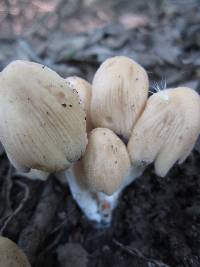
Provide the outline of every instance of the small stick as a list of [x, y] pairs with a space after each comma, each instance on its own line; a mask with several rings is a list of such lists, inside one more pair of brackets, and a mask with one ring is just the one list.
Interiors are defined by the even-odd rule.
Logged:
[[75, 212], [75, 208], [72, 208], [71, 211], [66, 214], [67, 218], [66, 218], [58, 225], [50, 232], [50, 236], [51, 235], [60, 230], [60, 228], [61, 230], [63, 226], [67, 224], [68, 218]]
[[19, 186], [23, 187], [25, 194], [24, 192], [24, 197], [21, 201], [17, 208], [15, 210], [6, 220], [1, 228], [0, 233], [0, 235], [3, 235], [3, 233], [5, 230], [7, 226], [10, 222], [23, 208], [29, 197], [29, 193], [30, 193], [28, 186], [20, 181], [16, 181], [16, 182]]
[[4, 182], [2, 192], [2, 194], [5, 200], [4, 215], [5, 217], [9, 216], [12, 211], [11, 207], [10, 198], [10, 192], [12, 188], [13, 182], [11, 176], [12, 178], [12, 174], [13, 168], [11, 164], [10, 163], [8, 169], [5, 179], [4, 177]]
[[34, 266], [37, 262], [37, 258], [38, 250], [42, 245], [42, 244], [49, 233], [54, 219], [55, 218], [58, 206], [61, 200], [61, 196], [55, 192], [55, 185], [53, 181], [56, 178], [51, 177], [45, 182], [45, 186], [37, 206], [31, 220], [29, 224], [24, 228], [19, 237], [18, 244], [27, 256], [30, 262]]
[[122, 249], [122, 250], [135, 257], [137, 257], [146, 261], [148, 265], [149, 266], [153, 264], [154, 264], [155, 267], [169, 267], [171, 266], [167, 265], [164, 263], [160, 261], [153, 259], [149, 258], [142, 254], [139, 250], [135, 248], [131, 248], [127, 246], [125, 246], [121, 243], [115, 239], [113, 239], [113, 243]]

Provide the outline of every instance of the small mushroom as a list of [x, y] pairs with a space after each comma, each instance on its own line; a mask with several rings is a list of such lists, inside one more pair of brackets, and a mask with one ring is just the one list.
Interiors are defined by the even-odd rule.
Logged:
[[154, 162], [156, 174], [162, 177], [164, 177], [170, 169], [176, 162], [181, 163], [185, 160], [192, 150], [200, 132], [200, 97], [194, 90], [184, 87], [179, 87], [174, 89], [169, 89], [156, 93], [150, 97], [147, 102], [145, 110], [135, 125], [128, 144], [128, 149], [133, 166], [146, 166], [151, 163]]
[[130, 161], [126, 147], [122, 141], [111, 130], [104, 128], [96, 128], [90, 133], [89, 137], [89, 141], [84, 155], [82, 160], [85, 177], [85, 181], [83, 181], [92, 192], [102, 192], [107, 195], [111, 195], [118, 190], [120, 186], [123, 181], [124, 177], [128, 175], [130, 167]]
[[3, 267], [31, 267], [31, 266], [27, 258], [20, 248], [12, 241], [10, 239], [0, 236], [0, 266]]
[[72, 77], [68, 77], [66, 80], [68, 83], [69, 87], [70, 87], [77, 92], [80, 98], [80, 103], [85, 111], [86, 113], [86, 118], [87, 132], [89, 133], [92, 129], [93, 128], [91, 120], [90, 111], [91, 97], [91, 93], [92, 87], [91, 89], [91, 84], [89, 83], [85, 80], [79, 77], [75, 76], [70, 76]]
[[93, 125], [96, 127], [105, 127], [111, 129], [117, 134], [121, 136], [126, 140], [129, 138], [133, 127], [144, 108], [147, 99], [149, 83], [146, 71], [138, 64], [129, 58], [122, 56], [116, 56], [108, 59], [100, 66], [95, 75], [93, 80], [92, 89], [91, 114]]
[[80, 207], [90, 220], [94, 220], [99, 223], [103, 223], [110, 224], [112, 217], [112, 212], [116, 205], [120, 194], [125, 186], [126, 186], [142, 173], [137, 170], [131, 170], [129, 156], [125, 145], [114, 132], [106, 128], [96, 128], [91, 131], [88, 138], [88, 143], [86, 151], [81, 160], [75, 163], [72, 168], [71, 168], [66, 171], [66, 175], [72, 194]]
[[0, 139], [5, 149], [10, 160], [17, 169], [24, 171], [31, 169], [35, 169], [47, 172], [56, 172], [67, 168], [75, 161], [79, 159], [84, 152], [87, 144], [85, 113], [79, 103], [79, 97], [68, 85], [65, 79], [61, 78], [58, 74], [46, 67], [36, 63], [18, 60], [9, 64], [0, 74], [0, 123], [1, 127], [0, 132]]

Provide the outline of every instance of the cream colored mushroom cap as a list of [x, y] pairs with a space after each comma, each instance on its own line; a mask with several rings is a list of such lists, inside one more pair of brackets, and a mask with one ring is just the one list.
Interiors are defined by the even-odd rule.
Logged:
[[83, 176], [86, 181], [84, 181], [87, 186], [91, 191], [98, 192], [102, 192], [108, 195], [111, 195], [119, 189], [124, 180], [125, 176], [129, 173], [130, 167], [130, 161], [126, 147], [117, 135], [112, 131], [108, 129], [104, 128], [95, 128], [90, 134], [88, 140], [88, 144], [84, 155], [82, 159], [83, 163], [82, 162], [85, 176]]
[[63, 170], [69, 167], [71, 163], [79, 159], [84, 152], [87, 144], [85, 113], [79, 102], [78, 94], [69, 87], [65, 79], [62, 78], [55, 72], [46, 67], [36, 63], [24, 61], [14, 61], [5, 68], [0, 74], [0, 139], [12, 163], [19, 169], [36, 169], [48, 172], [54, 172]]
[[31, 267], [30, 263], [29, 263], [27, 258], [20, 248], [12, 241], [10, 239], [0, 236], [0, 267]]
[[149, 83], [146, 71], [138, 64], [129, 58], [122, 56], [116, 56], [108, 59], [100, 66], [95, 75], [92, 86], [91, 114], [93, 125], [96, 127], [105, 127], [111, 129], [117, 134], [122, 136], [126, 139], [128, 139], [134, 125], [144, 108], [147, 99]]
[[89, 83], [85, 80], [79, 77], [75, 76], [71, 76], [65, 79], [68, 83], [69, 87], [77, 91], [81, 101], [82, 106], [86, 113], [86, 118], [87, 132], [89, 133], [92, 129], [93, 128], [90, 113], [91, 95], [92, 88], [90, 83]]
[[133, 165], [147, 165], [154, 162], [155, 168], [157, 175], [164, 177], [170, 169], [176, 162], [181, 163], [187, 158], [193, 148], [198, 136], [200, 133], [200, 96], [192, 89], [184, 87], [179, 87], [174, 89], [168, 89], [152, 95], [147, 102], [146, 108], [134, 127], [133, 131], [128, 144], [128, 150], [130, 155], [131, 161]]

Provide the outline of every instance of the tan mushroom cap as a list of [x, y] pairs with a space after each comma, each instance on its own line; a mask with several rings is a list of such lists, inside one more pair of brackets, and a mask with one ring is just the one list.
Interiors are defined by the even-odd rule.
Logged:
[[128, 139], [131, 133], [133, 126], [143, 110], [147, 99], [149, 83], [146, 71], [138, 64], [129, 58], [122, 56], [116, 56], [108, 59], [102, 64], [95, 74], [92, 86], [92, 92], [91, 113], [92, 121], [95, 127], [105, 127], [111, 129], [117, 134], [122, 136], [126, 139]]
[[66, 80], [71, 88], [77, 91], [81, 101], [82, 106], [84, 109], [86, 113], [86, 120], [87, 132], [89, 133], [92, 129], [93, 128], [90, 113], [91, 95], [92, 88], [90, 83], [89, 83], [85, 80], [79, 77], [75, 76], [71, 76], [66, 79]]
[[179, 87], [178, 88], [165, 90], [151, 96], [148, 101], [145, 109], [135, 126], [128, 144], [128, 149], [131, 159], [132, 165], [147, 165], [154, 162], [155, 168], [157, 175], [164, 177], [173, 165], [177, 162], [182, 163], [190, 153], [193, 148], [198, 136], [200, 132], [200, 97], [195, 91], [189, 88]]
[[0, 74], [0, 139], [12, 163], [19, 169], [25, 170], [31, 168], [49, 172], [54, 172], [66, 169], [84, 153], [87, 143], [85, 113], [79, 102], [80, 102], [77, 92], [73, 91], [68, 85], [65, 79], [61, 78], [57, 73], [42, 65], [36, 63], [24, 61], [14, 61], [5, 68]]
[[0, 236], [0, 267], [31, 267], [31, 266], [27, 258], [20, 248], [12, 241], [10, 239]]
[[91, 191], [98, 192], [102, 192], [108, 195], [111, 195], [119, 189], [124, 180], [125, 176], [129, 173], [130, 167], [130, 161], [128, 153], [125, 145], [116, 134], [112, 131], [108, 129], [104, 128], [95, 128], [90, 134], [88, 140], [88, 144], [84, 155], [82, 161], [85, 177], [83, 176], [85, 180], [84, 182]]

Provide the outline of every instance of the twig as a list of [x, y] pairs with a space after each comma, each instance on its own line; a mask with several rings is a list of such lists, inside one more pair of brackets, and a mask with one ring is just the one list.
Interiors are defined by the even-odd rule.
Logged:
[[55, 234], [56, 232], [60, 231], [54, 239], [38, 256], [38, 258], [40, 258], [44, 256], [47, 252], [51, 250], [57, 245], [61, 238], [63, 234], [63, 233], [64, 232], [59, 230], [64, 230], [61, 228], [65, 225], [66, 225], [68, 219], [71, 214], [73, 214], [75, 210], [75, 208], [74, 208], [68, 213], [67, 214], [67, 218], [66, 218], [56, 227], [49, 233], [49, 236]]
[[156, 267], [169, 267], [171, 266], [167, 265], [164, 263], [160, 261], [153, 259], [149, 258], [142, 254], [139, 250], [135, 248], [131, 248], [127, 246], [125, 246], [121, 243], [115, 239], [113, 239], [113, 243], [119, 247], [124, 251], [130, 255], [135, 256], [133, 257], [137, 257], [146, 261], [148, 265], [148, 266], [152, 266], [152, 264]]
[[67, 222], [69, 217], [75, 212], [75, 208], [72, 208], [70, 212], [66, 214], [68, 215], [65, 215], [68, 217], [66, 218], [58, 225], [50, 232], [50, 236], [51, 235], [60, 230], [63, 226], [64, 224], [65, 226]]
[[12, 188], [13, 182], [11, 176], [12, 178], [12, 174], [13, 168], [11, 164], [9, 166], [8, 172], [6, 176], [6, 195], [5, 195], [7, 206], [9, 210], [13, 210], [11, 208], [10, 197], [10, 193]]
[[39, 248], [42, 244], [46, 238], [51, 228], [52, 223], [55, 217], [57, 210], [59, 204], [62, 196], [56, 193], [54, 189], [55, 185], [53, 182], [54, 178], [50, 176], [46, 183], [44, 189], [37, 206], [34, 214], [29, 224], [24, 228], [19, 237], [18, 244], [26, 254], [31, 264], [34, 265], [37, 260], [37, 253]]
[[10, 192], [12, 188], [13, 182], [11, 176], [12, 178], [12, 174], [13, 168], [11, 164], [9, 164], [9, 167], [5, 178], [3, 179], [5, 180], [3, 185], [2, 194], [5, 201], [4, 208], [4, 212], [3, 216], [7, 218], [12, 212], [10, 200]]
[[16, 181], [16, 182], [19, 186], [23, 187], [24, 191], [25, 191], [24, 196], [24, 197], [21, 201], [19, 205], [15, 210], [7, 219], [4, 223], [2, 227], [1, 226], [0, 235], [3, 235], [3, 233], [5, 230], [7, 226], [10, 222], [23, 208], [25, 204], [29, 197], [29, 193], [30, 193], [28, 186], [20, 181]]
[[63, 234], [62, 230], [56, 237], [51, 244], [44, 249], [38, 256], [40, 258], [41, 257], [49, 251], [53, 249], [59, 242]]
[[89, 241], [90, 241], [94, 240], [104, 235], [105, 231], [105, 229], [104, 229], [97, 231], [96, 234], [95, 234], [91, 237], [90, 238], [86, 238], [87, 243]]

